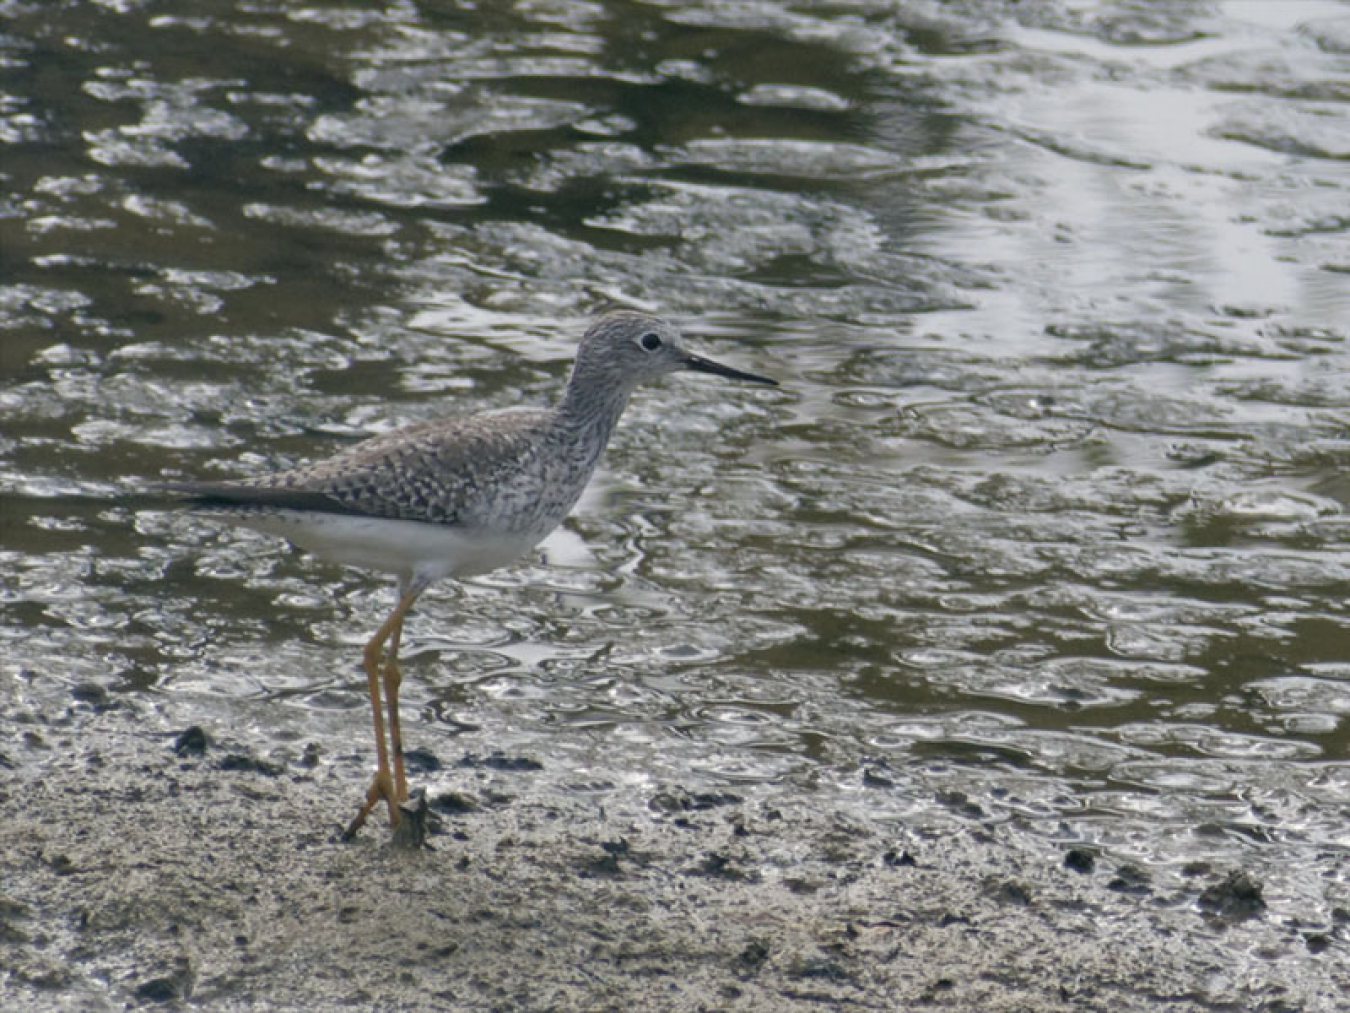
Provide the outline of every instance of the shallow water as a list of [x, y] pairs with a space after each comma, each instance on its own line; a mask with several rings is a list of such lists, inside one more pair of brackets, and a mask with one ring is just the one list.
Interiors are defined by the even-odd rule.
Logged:
[[1267, 876], [1267, 892], [1325, 916], [1336, 890], [1310, 862], [1344, 852], [1350, 745], [1350, 478], [1350, 8], [1329, 1], [1095, 6], [1069, 3], [648, 5], [388, 6], [105, 2], [76, 6], [10, 2], [0, 42], [0, 687], [8, 741], [40, 714], [97, 722], [92, 700], [145, 709], [148, 736], [196, 723], [286, 757], [314, 738], [329, 756], [364, 749], [367, 720], [358, 648], [391, 603], [387, 585], [281, 550], [276, 542], [121, 498], [154, 479], [243, 475], [323, 455], [353, 439], [419, 418], [552, 398], [589, 314], [614, 300], [676, 316], [711, 355], [784, 381], [766, 392], [683, 378], [639, 393], [581, 510], [537, 559], [424, 599], [410, 630], [405, 704], [411, 743], [444, 757], [503, 748], [574, 772], [575, 790], [601, 793], [631, 781], [811, 793], [897, 821], [1008, 820], [1160, 868], [1199, 860], [1245, 862]]

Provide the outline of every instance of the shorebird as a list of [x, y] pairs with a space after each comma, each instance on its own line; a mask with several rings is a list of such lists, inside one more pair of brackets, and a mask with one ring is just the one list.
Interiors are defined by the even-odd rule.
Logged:
[[398, 830], [408, 795], [398, 703], [402, 675], [397, 661], [404, 622], [418, 597], [436, 581], [482, 574], [508, 564], [530, 550], [562, 522], [580, 498], [635, 387], [677, 371], [692, 371], [773, 386], [774, 380], [717, 363], [687, 350], [677, 328], [661, 318], [627, 310], [604, 315], [587, 330], [578, 347], [570, 378], [559, 402], [551, 408], [495, 410], [415, 424], [362, 442], [327, 459], [296, 468], [234, 481], [175, 483], [167, 488], [191, 504], [227, 521], [281, 537], [319, 557], [350, 566], [395, 574], [398, 582], [398, 603], [364, 648], [363, 660], [373, 716], [377, 769], [362, 805], [342, 836], [352, 838], [381, 801], [386, 802], [391, 826]]

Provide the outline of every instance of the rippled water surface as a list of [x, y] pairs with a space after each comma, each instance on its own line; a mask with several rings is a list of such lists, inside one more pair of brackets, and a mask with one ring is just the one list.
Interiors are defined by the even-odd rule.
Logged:
[[1334, 2], [1148, 3], [352, 4], [122, 0], [72, 4], [0, 2], [0, 680], [8, 722], [108, 698], [147, 709], [165, 729], [196, 722], [339, 753], [365, 744], [367, 720], [358, 648], [391, 604], [384, 581], [310, 560], [267, 539], [123, 498], [158, 478], [239, 476], [324, 455], [358, 437], [424, 417], [552, 398], [589, 315], [615, 301], [675, 316], [711, 355], [783, 380], [776, 392], [678, 378], [637, 395], [593, 489], [568, 527], [520, 567], [426, 595], [411, 626], [405, 704], [412, 742], [444, 756], [506, 748], [574, 770], [578, 791], [626, 780], [819, 792], [897, 819], [939, 819], [962, 794], [983, 811], [1152, 863], [1244, 855], [1298, 895], [1298, 858], [1345, 847], [1350, 738], [1350, 7]]

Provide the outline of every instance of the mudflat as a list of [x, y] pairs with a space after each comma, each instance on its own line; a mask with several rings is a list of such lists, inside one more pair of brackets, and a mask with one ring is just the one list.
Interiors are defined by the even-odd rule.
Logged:
[[[1148, 872], [1045, 837], [976, 797], [946, 796], [915, 824], [866, 818], [860, 799], [904, 790], [905, 770], [860, 769], [853, 798], [828, 790], [692, 792], [611, 771], [588, 791], [544, 756], [413, 753], [417, 779], [428, 785], [435, 831], [422, 851], [399, 850], [381, 825], [344, 845], [337, 836], [362, 783], [363, 758], [310, 742], [250, 752], [249, 732], [167, 728], [151, 707], [76, 705], [62, 720], [35, 724], [4, 752], [0, 950], [7, 1009], [92, 1010], [148, 1006], [211, 1009], [655, 1010], [938, 1009], [993, 1011], [1211, 1009], [1332, 1011], [1350, 990], [1343, 909], [1332, 926], [1304, 923], [1297, 905], [1265, 897], [1259, 878], [1242, 869], [1196, 865]], [[1326, 876], [1345, 874], [1335, 855], [1327, 855]], [[989, 797], [1007, 800], [992, 777]]]

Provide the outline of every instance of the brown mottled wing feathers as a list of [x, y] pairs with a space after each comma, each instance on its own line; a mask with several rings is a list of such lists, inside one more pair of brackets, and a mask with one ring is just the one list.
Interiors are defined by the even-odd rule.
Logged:
[[547, 419], [546, 411], [512, 410], [423, 423], [370, 439], [331, 457], [309, 465], [241, 481], [181, 484], [169, 487], [200, 507], [291, 509], [451, 524], [470, 522], [487, 494], [512, 474], [528, 466], [530, 457], [538, 451], [538, 436]]

